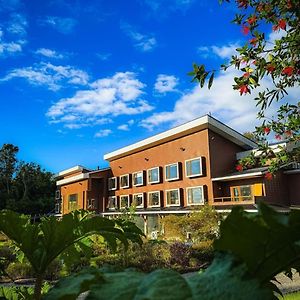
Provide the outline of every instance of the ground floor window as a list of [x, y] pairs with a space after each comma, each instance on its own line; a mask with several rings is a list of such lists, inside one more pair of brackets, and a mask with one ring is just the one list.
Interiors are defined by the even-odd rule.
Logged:
[[180, 204], [180, 194], [179, 189], [175, 189], [173, 190], [167, 190], [166, 193], [166, 205], [169, 206], [179, 206]]
[[144, 206], [144, 198], [143, 193], [138, 193], [140, 194], [134, 194], [133, 197], [132, 205], [136, 207], [137, 208], [143, 208]]
[[203, 186], [199, 186], [195, 187], [190, 187], [186, 189], [187, 195], [187, 204], [190, 205], [203, 205], [204, 203], [204, 199]]
[[78, 200], [78, 194], [70, 194], [68, 197], [68, 210], [71, 211], [76, 210], [77, 208], [78, 202], [77, 204]]
[[107, 209], [110, 210], [116, 210], [117, 208], [117, 197], [115, 196], [110, 196], [109, 198], [108, 196], [108, 200]]
[[87, 208], [90, 209], [95, 209], [96, 208], [95, 205], [95, 199], [87, 199]]
[[130, 206], [129, 201], [129, 195], [123, 195], [121, 196], [120, 197], [120, 206], [121, 210], [122, 208], [126, 208]]
[[148, 195], [148, 207], [160, 207], [160, 193], [159, 191], [155, 191], [153, 192], [149, 192]]
[[235, 186], [230, 188], [231, 194], [231, 199], [232, 197], [234, 201], [248, 201], [253, 199], [252, 188], [252, 186], [250, 185], [245, 185], [241, 186]]

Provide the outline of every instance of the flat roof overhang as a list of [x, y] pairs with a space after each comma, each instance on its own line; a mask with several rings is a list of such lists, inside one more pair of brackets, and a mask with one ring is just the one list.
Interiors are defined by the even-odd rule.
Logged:
[[56, 181], [56, 185], [59, 186], [71, 183], [78, 181], [84, 180], [89, 178], [89, 173], [83, 173], [81, 174], [67, 178]]
[[212, 117], [208, 115], [204, 116], [196, 119], [153, 136], [138, 142], [114, 151], [104, 155], [104, 159], [110, 161], [147, 149], [184, 136], [207, 129], [209, 129], [217, 133], [236, 144], [242, 147], [247, 150], [257, 147], [257, 144], [252, 141], [233, 129]]
[[221, 181], [227, 181], [243, 179], [249, 179], [258, 177], [262, 177], [264, 174], [264, 172], [260, 171], [259, 172], [255, 172], [251, 173], [236, 175], [231, 175], [220, 177], [210, 179], [214, 182]]

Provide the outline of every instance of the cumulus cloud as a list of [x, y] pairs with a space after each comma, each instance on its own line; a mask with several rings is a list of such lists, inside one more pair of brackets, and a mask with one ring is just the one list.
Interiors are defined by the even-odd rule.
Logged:
[[95, 133], [94, 137], [98, 138], [105, 137], [111, 134], [112, 132], [112, 130], [108, 129], [102, 129]]
[[230, 44], [222, 46], [215, 46], [217, 45], [209, 46], [202, 46], [198, 47], [197, 51], [200, 55], [201, 57], [206, 58], [215, 56], [223, 59], [231, 58], [232, 56], [237, 54], [236, 48], [240, 47], [238, 43], [230, 43]]
[[6, 29], [9, 33], [20, 36], [25, 36], [27, 33], [27, 28], [28, 24], [26, 19], [24, 15], [17, 13], [15, 13], [11, 15], [11, 18]]
[[7, 81], [16, 78], [23, 78], [27, 80], [30, 84], [40, 86], [47, 86], [51, 90], [55, 91], [58, 90], [66, 83], [73, 85], [87, 85], [89, 78], [88, 74], [84, 71], [80, 70], [68, 65], [67, 66], [55, 65], [48, 63], [42, 63], [27, 67], [14, 69], [7, 74], [4, 78], [0, 79], [0, 81]]
[[69, 34], [73, 32], [75, 25], [76, 27], [77, 22], [75, 19], [71, 18], [65, 18], [54, 16], [48, 16], [48, 17], [44, 19], [39, 22], [42, 25], [46, 25], [51, 27], [59, 32], [63, 34]]
[[122, 124], [117, 127], [119, 130], [125, 131], [129, 131], [129, 125], [127, 124]]
[[36, 50], [35, 53], [36, 54], [49, 58], [59, 59], [63, 59], [65, 56], [62, 54], [57, 52], [57, 51], [45, 48], [40, 48]]
[[[93, 120], [97, 120], [99, 118], [110, 118], [121, 115], [131, 115], [140, 114], [152, 110], [153, 108], [147, 101], [142, 98], [144, 92], [145, 84], [144, 84], [136, 78], [136, 74], [132, 72], [120, 72], [110, 77], [99, 79], [93, 82], [89, 85], [89, 89], [77, 91], [73, 97], [69, 98], [63, 98], [50, 107], [47, 113], [47, 117], [51, 120], [49, 122], [62, 123], [65, 125], [72, 124], [76, 124], [76, 126], [80, 126], [83, 124], [88, 124], [95, 125]], [[71, 117], [72, 120], [65, 119]]]
[[134, 46], [139, 50], [144, 52], [148, 52], [152, 50], [157, 46], [157, 42], [155, 37], [152, 35], [142, 34], [135, 30], [133, 26], [132, 26], [127, 23], [123, 22], [121, 24], [121, 28], [134, 42]]
[[159, 74], [157, 77], [154, 87], [155, 91], [159, 93], [163, 93], [176, 91], [175, 87], [176, 87], [178, 83], [178, 79], [174, 76], [173, 75]]

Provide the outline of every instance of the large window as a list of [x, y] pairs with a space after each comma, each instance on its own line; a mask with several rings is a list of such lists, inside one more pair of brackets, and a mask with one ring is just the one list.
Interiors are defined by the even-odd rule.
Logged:
[[148, 170], [148, 182], [149, 184], [158, 183], [160, 182], [160, 176], [159, 167], [154, 167], [156, 168], [152, 168]]
[[120, 187], [123, 188], [128, 188], [129, 186], [129, 174], [124, 175], [120, 176]]
[[175, 180], [179, 179], [179, 172], [178, 163], [173, 163], [175, 164], [166, 165], [165, 168], [165, 179], [168, 181]]
[[132, 177], [133, 181], [133, 186], [139, 186], [143, 185], [144, 178], [143, 177], [143, 171], [141, 171], [133, 173]]
[[155, 191], [153, 192], [149, 192], [148, 195], [148, 207], [160, 207], [160, 193], [159, 191]]
[[77, 208], [78, 194], [70, 194], [68, 197], [68, 210], [71, 211], [76, 210]]
[[110, 177], [112, 178], [108, 178], [108, 190], [116, 190], [117, 188], [117, 177]]
[[202, 164], [201, 157], [197, 157], [199, 158], [196, 158], [188, 160], [185, 161], [186, 177], [190, 177], [201, 176], [202, 174]]
[[238, 186], [232, 187], [230, 188], [231, 194], [232, 199], [233, 197], [233, 201], [246, 201], [251, 200], [253, 199], [252, 190], [252, 186], [250, 185], [246, 185], [242, 186]]
[[187, 204], [190, 205], [200, 205], [204, 204], [204, 199], [203, 186], [199, 186], [195, 187], [190, 187], [186, 189], [187, 195]]
[[121, 210], [123, 208], [128, 208], [130, 206], [129, 201], [129, 195], [123, 195], [121, 196], [120, 197], [120, 206]]
[[138, 193], [140, 194], [135, 194], [133, 195], [132, 204], [134, 206], [137, 208], [143, 208], [144, 206], [144, 198], [143, 193]]
[[116, 210], [118, 206], [117, 205], [117, 197], [115, 196], [110, 196], [108, 199], [107, 209], [110, 210]]
[[180, 204], [180, 193], [179, 189], [174, 189], [172, 190], [167, 190], [166, 193], [166, 205], [169, 206], [179, 206]]

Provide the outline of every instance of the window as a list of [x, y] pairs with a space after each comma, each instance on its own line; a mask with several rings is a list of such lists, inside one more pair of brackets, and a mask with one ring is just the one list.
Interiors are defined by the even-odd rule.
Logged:
[[108, 190], [116, 190], [117, 188], [117, 177], [110, 177], [112, 178], [108, 178]]
[[144, 178], [143, 177], [143, 171], [141, 171], [133, 173], [132, 178], [133, 176], [133, 186], [138, 186], [143, 185]]
[[186, 177], [190, 177], [201, 176], [202, 174], [202, 162], [201, 157], [197, 157], [199, 158], [196, 158], [188, 160], [185, 161], [186, 175]]
[[95, 209], [95, 199], [87, 199], [87, 208], [90, 209]]
[[56, 200], [60, 199], [60, 190], [56, 190], [55, 194], [55, 198]]
[[166, 205], [169, 206], [179, 206], [180, 204], [180, 194], [179, 189], [175, 189], [173, 190], [167, 190], [166, 193]]
[[129, 186], [129, 174], [124, 175], [120, 176], [120, 187], [123, 188], [128, 188]]
[[69, 194], [68, 201], [68, 210], [71, 211], [76, 210], [77, 208], [78, 194], [71, 194], [70, 196]]
[[121, 210], [122, 208], [126, 208], [130, 206], [129, 203], [129, 195], [123, 195], [121, 196], [120, 197], [120, 206]]
[[160, 193], [159, 191], [155, 191], [153, 192], [149, 192], [148, 195], [148, 207], [160, 207]]
[[55, 205], [55, 213], [57, 214], [61, 214], [61, 202], [57, 202]]
[[152, 168], [148, 170], [148, 182], [149, 184], [158, 183], [160, 182], [160, 176], [159, 167], [154, 167], [156, 168]]
[[132, 205], [136, 207], [137, 208], [143, 208], [144, 206], [144, 198], [143, 193], [138, 193], [140, 194], [134, 194], [133, 197]]
[[253, 199], [252, 190], [252, 186], [250, 185], [243, 185], [245, 186], [240, 186], [232, 187], [230, 188], [231, 194], [232, 199], [233, 197], [233, 201], [246, 201], [251, 200]]
[[203, 186], [199, 186], [195, 187], [190, 187], [186, 189], [187, 195], [187, 204], [190, 205], [203, 205], [204, 203], [204, 199]]
[[180, 179], [179, 178], [178, 163], [173, 163], [175, 164], [166, 165], [165, 168], [165, 179], [168, 181]]
[[110, 196], [109, 198], [108, 196], [108, 200], [107, 209], [110, 210], [116, 210], [117, 208], [117, 197], [115, 196]]

